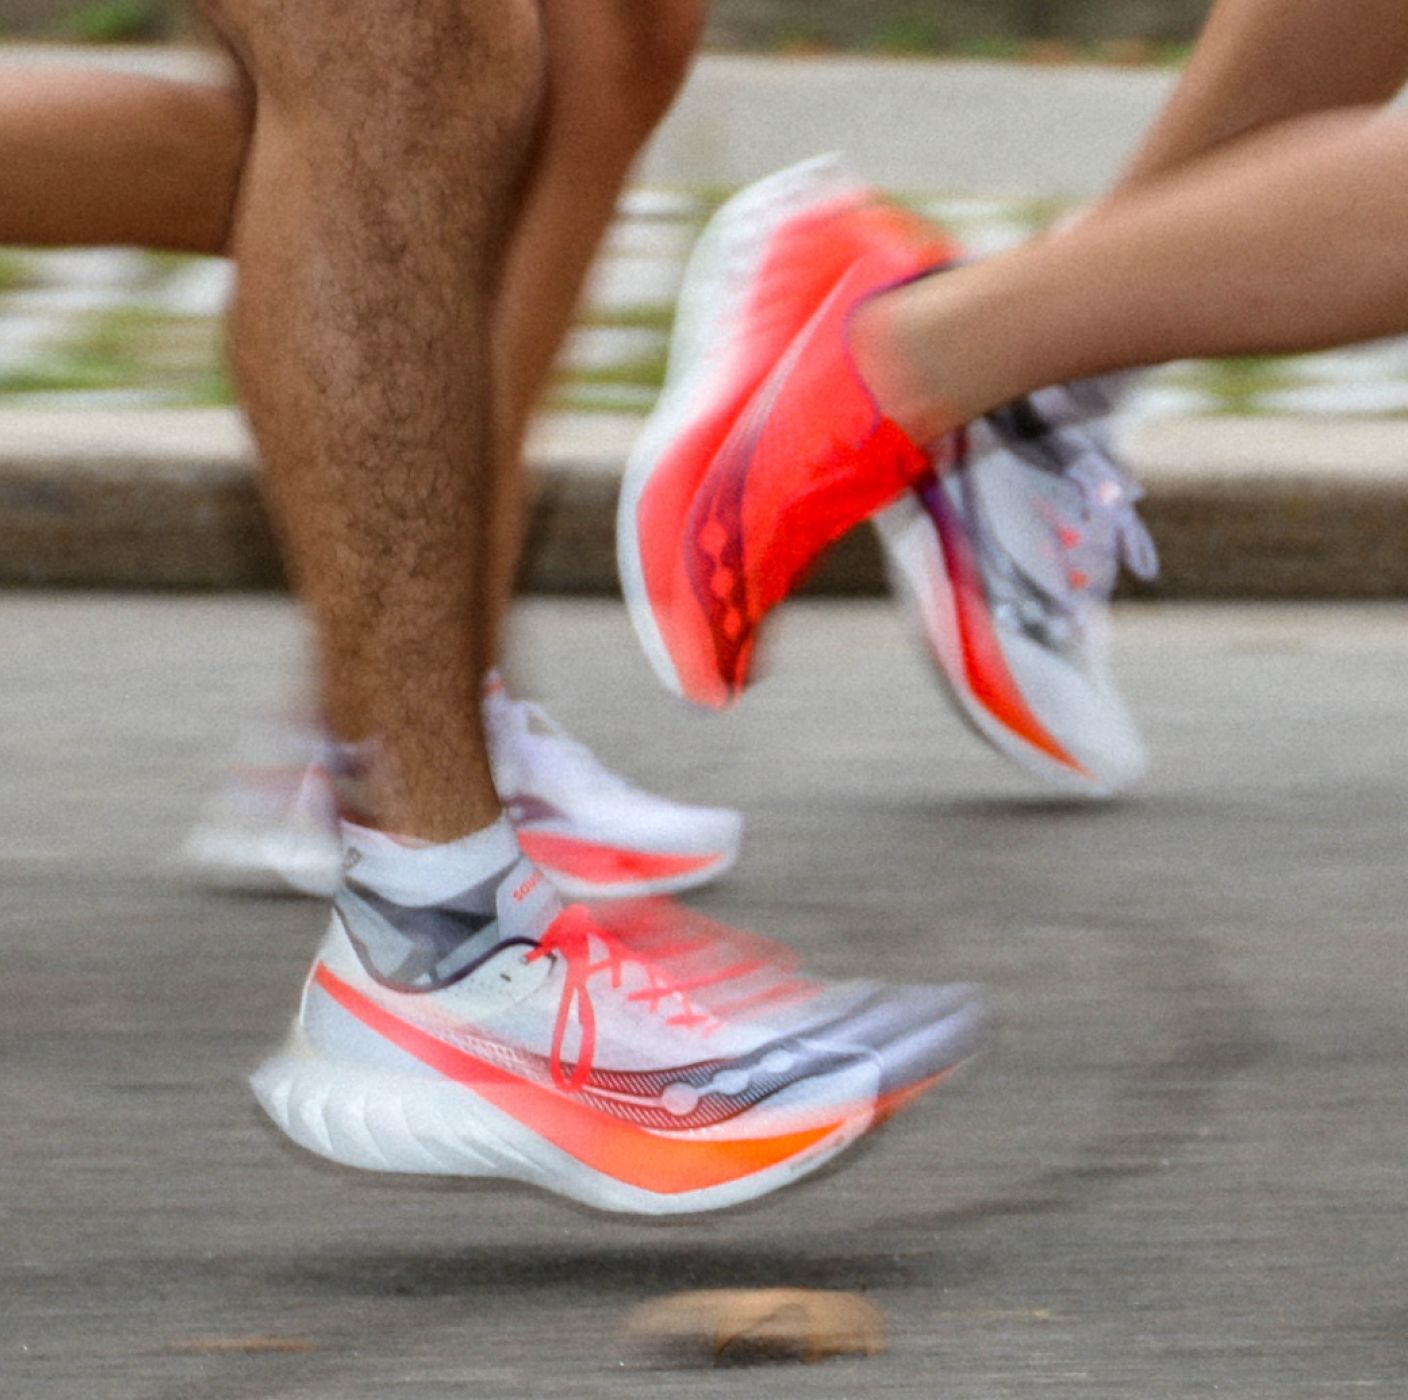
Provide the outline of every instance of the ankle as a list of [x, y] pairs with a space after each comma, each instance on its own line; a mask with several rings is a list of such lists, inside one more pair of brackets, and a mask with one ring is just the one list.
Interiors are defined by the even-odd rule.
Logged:
[[913, 323], [913, 288], [903, 287], [872, 296], [855, 310], [849, 329], [849, 347], [855, 368], [883, 416], [897, 425], [918, 446], [929, 446], [967, 420], [940, 385], [936, 384], [932, 365], [915, 352], [917, 340]]

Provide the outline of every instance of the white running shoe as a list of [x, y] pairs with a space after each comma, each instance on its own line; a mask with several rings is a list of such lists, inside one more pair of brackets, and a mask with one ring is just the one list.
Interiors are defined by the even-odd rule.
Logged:
[[407, 910], [350, 883], [335, 899], [331, 926], [314, 962], [289, 1041], [251, 1079], [258, 1099], [275, 1123], [301, 1146], [341, 1164], [380, 1171], [505, 1178], [536, 1185], [604, 1210], [657, 1214], [710, 1210], [752, 1199], [814, 1171], [898, 1108], [941, 1080], [979, 1045], [985, 1021], [976, 992], [964, 986], [892, 989], [865, 983], [826, 986], [789, 975], [770, 990], [757, 963], [723, 965], [704, 987], [695, 971], [698, 928], [686, 932], [692, 949], [675, 969], [656, 931], [649, 954], [602, 929], [579, 905], [562, 910], [539, 872], [525, 859], [446, 904]]
[[993, 746], [1039, 777], [1064, 790], [1104, 796], [1132, 784], [1146, 768], [1145, 748], [1109, 671], [1108, 602], [1122, 563], [1144, 580], [1157, 575], [1155, 547], [1133, 508], [1142, 493], [1089, 434], [1069, 419], [1058, 427], [1030, 400], [1023, 400], [971, 426], [957, 464], [929, 478], [874, 518], [885, 552], [892, 585], [907, 606], [959, 711]]
[[500, 683], [491, 679], [485, 694], [485, 721], [496, 786], [524, 851], [569, 899], [598, 899], [673, 893], [701, 885], [726, 871], [736, 861], [742, 841], [742, 816], [734, 810], [683, 804], [645, 792], [605, 768], [585, 746], [572, 739], [536, 704], [511, 699]]
[[[639, 789], [605, 768], [584, 745], [570, 738], [538, 705], [511, 699], [496, 676], [484, 688], [485, 729], [496, 784], [525, 851], [569, 899], [608, 899], [678, 892], [706, 883], [730, 869], [740, 852], [743, 822], [738, 811], [675, 802]], [[184, 861], [221, 887], [260, 891], [293, 890], [326, 898], [338, 887], [341, 856], [327, 742], [313, 731], [286, 726], [258, 739], [272, 761], [238, 764], [226, 786], [210, 802], [182, 848]]]
[[254, 730], [245, 739], [224, 785], [210, 799], [181, 847], [181, 862], [211, 885], [244, 893], [299, 893], [327, 897], [336, 889], [342, 863], [335, 798], [327, 773], [330, 746], [311, 725], [288, 721]]

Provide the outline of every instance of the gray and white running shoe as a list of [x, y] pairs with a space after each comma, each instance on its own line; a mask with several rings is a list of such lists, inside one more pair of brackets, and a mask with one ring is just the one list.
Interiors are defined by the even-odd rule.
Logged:
[[445, 904], [404, 908], [357, 885], [354, 871], [337, 897], [287, 1042], [264, 1062], [251, 1081], [260, 1103], [281, 1130], [309, 1151], [342, 1164], [371, 1170], [512, 1179], [606, 1210], [658, 1214], [711, 1210], [753, 1199], [815, 1171], [900, 1108], [943, 1080], [981, 1045], [986, 1018], [977, 990], [968, 985], [892, 987], [873, 982], [823, 983], [799, 977], [789, 963], [718, 956], [702, 971], [698, 924], [669, 918], [644, 941], [614, 933], [577, 905], [562, 909], [539, 871], [520, 858]]
[[1146, 766], [1144, 746], [1109, 671], [1108, 602], [1122, 565], [1144, 580], [1157, 575], [1156, 548], [1134, 509], [1142, 492], [1072, 412], [1044, 391], [982, 419], [963, 432], [954, 465], [929, 477], [876, 517], [893, 589], [903, 600], [961, 714], [991, 745], [1044, 780], [1067, 791], [1106, 796], [1135, 782]]

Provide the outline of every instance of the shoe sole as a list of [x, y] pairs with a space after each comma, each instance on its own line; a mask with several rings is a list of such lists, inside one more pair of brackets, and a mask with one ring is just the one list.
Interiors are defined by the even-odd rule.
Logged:
[[[230, 893], [330, 898], [341, 879], [341, 861], [336, 851], [327, 859], [317, 856], [298, 860], [271, 838], [232, 839], [227, 833], [194, 834], [181, 850], [181, 864], [204, 886]], [[737, 863], [739, 847], [697, 858], [690, 868], [668, 875], [616, 880], [594, 880], [576, 877], [533, 854], [531, 835], [519, 834], [528, 858], [534, 859], [550, 882], [569, 900], [610, 900], [674, 894], [697, 888], [721, 877]], [[614, 852], [620, 864], [627, 867], [645, 853], [622, 848], [603, 848]]]
[[[582, 878], [552, 865], [534, 854], [531, 833], [520, 833], [520, 841], [527, 856], [535, 862], [561, 894], [571, 901], [614, 900], [676, 894], [700, 887], [721, 877], [733, 867], [739, 855], [738, 847], [703, 857], [687, 857], [699, 862], [674, 874], [634, 879], [594, 880]], [[626, 865], [641, 853], [620, 851]]]
[[284, 1050], [265, 1061], [250, 1080], [258, 1101], [275, 1124], [296, 1143], [319, 1156], [345, 1166], [381, 1172], [507, 1179], [533, 1186], [603, 1211], [648, 1215], [697, 1213], [735, 1206], [776, 1190], [821, 1168], [865, 1133], [874, 1119], [875, 1066], [868, 1070], [871, 1091], [825, 1132], [801, 1131], [799, 1150], [768, 1167], [703, 1188], [662, 1192], [634, 1185], [590, 1167], [463, 1084], [440, 1077], [374, 1069], [321, 1056], [296, 1023]]

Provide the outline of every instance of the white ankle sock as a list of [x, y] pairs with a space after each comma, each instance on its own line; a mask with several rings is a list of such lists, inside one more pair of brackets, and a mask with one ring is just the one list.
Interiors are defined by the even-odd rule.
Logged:
[[498, 872], [505, 872], [523, 859], [513, 827], [505, 815], [491, 825], [455, 841], [442, 844], [404, 843], [383, 833], [345, 820], [341, 823], [345, 870], [364, 886], [403, 907], [424, 907], [447, 901]]

